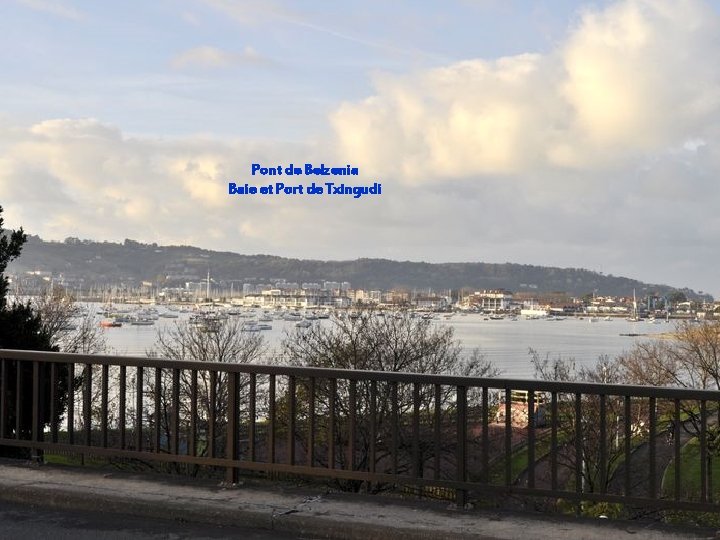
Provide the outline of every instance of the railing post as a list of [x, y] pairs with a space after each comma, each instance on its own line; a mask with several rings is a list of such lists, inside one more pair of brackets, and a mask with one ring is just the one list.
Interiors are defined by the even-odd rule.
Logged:
[[[457, 452], [456, 456], [457, 462], [457, 482], [465, 482], [467, 479], [467, 464], [466, 460], [467, 436], [467, 387], [463, 386], [457, 386], [457, 420], [456, 424], [457, 436]], [[456, 504], [458, 509], [464, 509], [467, 503], [467, 490], [459, 487], [456, 491]]]
[[91, 406], [92, 388], [92, 364], [86, 363], [85, 366], [85, 378], [83, 388], [83, 407], [84, 441], [85, 446], [91, 446], [92, 442], [91, 420], [92, 416]]
[[118, 421], [119, 427], [119, 446], [121, 450], [124, 450], [126, 446], [126, 418], [127, 410], [126, 395], [127, 391], [126, 387], [127, 381], [127, 368], [125, 365], [121, 365], [119, 369], [119, 417]]
[[71, 446], [74, 444], [75, 404], [75, 387], [74, 383], [75, 379], [75, 363], [66, 363], [67, 369], [68, 401], [67, 404], [67, 422], [68, 442]]
[[[226, 435], [226, 459], [231, 460], [235, 462], [239, 460], [238, 419], [239, 383], [239, 376], [237, 372], [230, 372], [227, 377], [228, 385], [228, 409]], [[226, 469], [226, 483], [235, 485], [238, 481], [238, 469], [234, 466], [228, 466]]]
[[291, 375], [288, 381], [288, 406], [287, 410], [288, 420], [287, 446], [288, 450], [287, 463], [291, 466], [295, 464], [296, 423], [296, 381], [295, 377]]
[[7, 399], [7, 362], [9, 361], [3, 358], [0, 361], [0, 438], [6, 438], [6, 429], [8, 412]]
[[[31, 428], [32, 434], [32, 441], [37, 442], [42, 442], [42, 404], [41, 387], [40, 364], [37, 360], [32, 363], [33, 370], [32, 391], [32, 424]], [[33, 460], [40, 460], [40, 448], [34, 447], [31, 450]]]
[[9, 361], [1, 357], [0, 362], [0, 438], [6, 438], [7, 413], [8, 409], [7, 402], [7, 362]]
[[308, 404], [308, 431], [307, 436], [308, 440], [307, 449], [307, 467], [314, 467], [315, 427], [315, 394], [316, 390], [315, 379], [313, 376], [309, 381]]

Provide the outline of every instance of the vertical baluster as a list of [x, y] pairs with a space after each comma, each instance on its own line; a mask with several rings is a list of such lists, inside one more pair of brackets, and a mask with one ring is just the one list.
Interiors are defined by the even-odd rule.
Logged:
[[490, 478], [489, 471], [489, 449], [490, 445], [489, 438], [489, 392], [488, 387], [482, 387], [482, 401], [481, 405], [482, 409], [482, 471], [482, 481], [485, 483], [489, 483]]
[[[575, 490], [577, 494], [582, 494], [583, 490], [584, 468], [584, 459], [582, 441], [583, 434], [582, 423], [582, 410], [581, 406], [582, 402], [582, 395], [579, 393], [575, 393], [575, 419]], [[580, 508], [580, 503], [581, 499], [578, 499], [577, 505], [578, 511]]]
[[154, 449], [155, 453], [159, 453], [161, 450], [161, 430], [162, 424], [161, 401], [161, 395], [162, 389], [161, 385], [162, 373], [162, 369], [158, 367], [159, 368], [155, 368], [154, 395]]
[[[466, 450], [467, 444], [467, 388], [463, 386], [457, 386], [457, 420], [456, 424], [457, 440], [457, 453], [456, 457], [457, 461], [457, 481], [464, 482], [467, 480], [467, 454]], [[461, 488], [456, 490], [456, 504], [459, 509], [463, 509], [467, 502], [467, 490]]]
[[83, 417], [85, 438], [84, 443], [87, 447], [92, 445], [91, 437], [91, 407], [92, 385], [92, 364], [85, 364], [85, 375], [83, 397]]
[[505, 388], [505, 429], [504, 433], [505, 437], [504, 453], [505, 471], [505, 485], [508, 486], [512, 483], [512, 414], [511, 403], [511, 392], [510, 388]]
[[75, 393], [74, 378], [75, 363], [67, 363], [67, 381], [68, 393], [67, 416], [67, 421], [68, 443], [70, 445], [74, 444], [74, 426], [75, 420], [74, 416], [75, 406]]
[[308, 412], [308, 437], [307, 460], [307, 465], [310, 467], [314, 466], [315, 428], [315, 411], [316, 389], [316, 379], [312, 376], [309, 381]]
[[15, 432], [15, 439], [21, 439], [21, 420], [24, 412], [22, 404], [23, 390], [23, 370], [24, 362], [16, 361], [16, 383], [15, 394], [16, 398], [15, 409], [16, 413]]
[[699, 436], [700, 452], [700, 472], [701, 494], [701, 502], [708, 502], [708, 491], [707, 462], [708, 458], [707, 449], [707, 424], [708, 420], [707, 413], [707, 405], [705, 400], [701, 400], [700, 405], [700, 432]]
[[172, 371], [172, 408], [171, 427], [171, 453], [176, 456], [179, 452], [180, 399], [180, 370], [175, 367]]
[[631, 396], [627, 394], [624, 398], [624, 494], [626, 497], [631, 496], [631, 481], [632, 435]]
[[59, 420], [59, 397], [57, 389], [58, 383], [58, 368], [56, 363], [52, 362], [50, 365], [50, 406], [51, 438], [51, 442], [56, 443], [58, 442]]
[[681, 461], [680, 457], [681, 439], [680, 404], [679, 399], [674, 399], [674, 431], [673, 435], [674, 449], [674, 496], [675, 500], [680, 500], [681, 474]]
[[136, 376], [136, 410], [135, 443], [136, 449], [139, 453], [143, 448], [143, 398], [144, 374], [142, 366], [138, 366]]
[[369, 469], [373, 474], [376, 470], [376, 451], [377, 429], [377, 381], [373, 380], [370, 387], [370, 456]]
[[656, 497], [656, 432], [657, 428], [656, 405], [656, 397], [650, 397], [649, 400], [649, 491], [648, 495], [651, 499]]
[[295, 446], [296, 432], [295, 428], [296, 418], [296, 379], [294, 375], [289, 376], [288, 389], [288, 439], [287, 443], [288, 449], [288, 465], [295, 465]]
[[269, 432], [268, 436], [269, 456], [269, 463], [275, 463], [275, 452], [276, 454], [275, 443], [276, 417], [276, 376], [272, 373], [269, 377], [269, 417], [268, 419], [269, 423], [268, 428]]
[[528, 400], [527, 404], [528, 410], [528, 488], [535, 488], [535, 395], [533, 389], [528, 392]]
[[348, 435], [349, 439], [348, 448], [348, 466], [351, 471], [355, 469], [355, 442], [357, 398], [357, 381], [352, 379], [349, 383], [349, 424], [348, 428], [349, 432]]
[[[239, 460], [238, 416], [239, 394], [239, 374], [236, 372], [227, 373], [227, 394], [228, 398], [227, 409], [226, 444], [226, 459], [236, 462]], [[238, 469], [233, 466], [226, 467], [226, 483], [235, 485], [238, 481]]]
[[256, 402], [257, 392], [256, 387], [257, 381], [257, 377], [255, 373], [251, 373], [250, 376], [249, 399], [249, 423], [248, 430], [249, 450], [248, 448], [250, 462], [254, 462], [256, 459], [256, 447], [255, 443], [256, 439], [256, 419], [257, 415], [256, 410]]
[[198, 412], [198, 371], [194, 369], [190, 371], [190, 406], [189, 439], [188, 452], [190, 456], [197, 456], [197, 440], [198, 432], [197, 428]]
[[103, 365], [101, 369], [101, 444], [105, 449], [108, 445], [108, 396], [109, 390], [108, 386], [109, 370], [109, 365]]
[[413, 464], [412, 473], [415, 478], [422, 478], [422, 466], [419, 446], [420, 434], [420, 387], [419, 383], [413, 383], [413, 406], [412, 427], [413, 439], [412, 444]]
[[328, 401], [329, 399], [328, 438], [328, 468], [332, 470], [335, 466], [335, 402], [337, 390], [337, 383], [336, 379], [329, 379], [329, 394]]
[[[40, 404], [41, 400], [40, 391], [40, 365], [38, 361], [32, 361], [32, 413], [31, 436], [31, 440], [36, 442], [40, 441], [41, 437]], [[33, 448], [33, 455], [35, 455], [37, 451]]]
[[551, 453], [550, 457], [551, 463], [551, 491], [558, 491], [558, 426], [559, 422], [558, 415], [558, 395], [555, 391], [551, 393]]
[[599, 395], [600, 405], [599, 409], [600, 419], [599, 453], [600, 483], [599, 490], [602, 494], [606, 493], [607, 475], [607, 407], [606, 400], [607, 396], [604, 394]]
[[399, 458], [398, 454], [399, 450], [399, 415], [398, 392], [398, 383], [394, 381], [389, 384], [391, 385], [392, 416], [391, 420], [392, 432], [392, 475], [398, 475], [398, 464]]
[[216, 427], [217, 393], [216, 383], [217, 385], [217, 372], [213, 370], [209, 370], [209, 387], [208, 420], [208, 430], [207, 437], [208, 457], [215, 458], [215, 440], [216, 436], [215, 431]]
[[7, 437], [7, 418], [8, 414], [7, 397], [7, 381], [8, 371], [7, 366], [8, 360], [2, 358], [0, 361], [0, 438], [4, 438]]
[[435, 384], [434, 387], [434, 467], [433, 465], [434, 472], [433, 476], [435, 480], [440, 479], [441, 459], [441, 423], [442, 419], [441, 414], [442, 400], [442, 389], [440, 384]]
[[126, 399], [127, 368], [125, 365], [121, 365], [119, 369], [119, 421], [119, 446], [121, 450], [124, 450], [126, 446], [126, 406], [127, 408]]

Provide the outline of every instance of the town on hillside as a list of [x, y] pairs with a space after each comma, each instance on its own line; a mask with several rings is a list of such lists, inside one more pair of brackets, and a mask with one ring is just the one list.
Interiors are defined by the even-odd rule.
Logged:
[[209, 273], [201, 280], [196, 276], [166, 275], [158, 282], [123, 283], [86, 285], [82, 279], [69, 279], [42, 269], [10, 274], [11, 290], [18, 296], [32, 296], [57, 288], [64, 291], [75, 300], [88, 302], [191, 305], [198, 304], [269, 309], [354, 309], [407, 310], [448, 313], [484, 313], [490, 317], [521, 316], [526, 318], [582, 316], [597, 317], [706, 319], [720, 318], [720, 300], [689, 298], [682, 290], [663, 295], [655, 292], [633, 291], [626, 296], [604, 295], [593, 292], [579, 297], [563, 292], [541, 293], [530, 283], [521, 292], [498, 289], [474, 290], [469, 288], [444, 290], [397, 288], [386, 290], [355, 288], [348, 281], [294, 282], [282, 278], [260, 279], [215, 280]]

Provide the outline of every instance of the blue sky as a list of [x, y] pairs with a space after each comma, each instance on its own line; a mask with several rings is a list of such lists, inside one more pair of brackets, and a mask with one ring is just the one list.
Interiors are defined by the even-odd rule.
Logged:
[[[547, 51], [564, 36], [579, 7], [576, 2], [527, 3], [519, 2], [449, 2], [440, 10], [436, 2], [224, 2], [220, 1], [94, 2], [63, 2], [48, 0], [8, 1], [0, 7], [2, 42], [9, 54], [2, 57], [4, 103], [18, 118], [36, 121], [57, 117], [96, 117], [133, 133], [166, 136], [207, 133], [246, 137], [306, 138], [309, 130], [324, 130], [326, 115], [342, 100], [361, 99], [372, 91], [372, 75], [377, 72], [403, 73], [407, 71], [441, 66], [464, 59], [504, 57], [529, 51]], [[224, 54], [214, 60], [204, 56], [183, 58], [184, 53], [201, 48]]]
[[[8, 0], [0, 4], [0, 196], [7, 223], [49, 239], [80, 238], [195, 244], [206, 248], [320, 259], [379, 257], [407, 260], [512, 262], [586, 268], [720, 294], [714, 268], [718, 266], [720, 138], [720, 2], [700, 0], [628, 0], [597, 2], [526, 2], [471, 0], [448, 2], [320, 2], [202, 0], [103, 2], [61, 0]], [[359, 166], [358, 183], [383, 182], [383, 196], [362, 199], [290, 197], [240, 198], [227, 195], [227, 181], [260, 183], [248, 173], [253, 162], [275, 166], [308, 162]]]

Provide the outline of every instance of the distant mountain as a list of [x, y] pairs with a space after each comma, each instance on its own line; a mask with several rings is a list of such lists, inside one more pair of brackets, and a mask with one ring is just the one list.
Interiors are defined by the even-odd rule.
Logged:
[[[603, 274], [583, 269], [547, 267], [507, 263], [501, 264], [479, 263], [428, 263], [365, 258], [347, 261], [300, 260], [266, 255], [245, 255], [229, 252], [217, 252], [189, 246], [160, 246], [127, 240], [123, 243], [99, 242], [69, 238], [62, 242], [46, 242], [33, 235], [24, 247], [21, 257], [10, 266], [9, 272], [24, 272], [30, 270], [47, 271], [71, 281], [82, 279], [85, 286], [114, 283], [138, 284], [143, 281], [164, 285], [204, 280], [209, 269], [214, 281], [255, 282], [267, 283], [280, 279], [295, 282], [347, 281], [355, 288], [388, 290], [394, 288], [446, 290], [466, 287], [474, 289], [505, 289], [515, 292], [548, 292], [563, 291], [576, 296], [595, 292], [601, 295], [631, 295], [634, 289], [640, 294], [654, 293], [661, 296], [679, 289], [661, 284], [649, 284], [633, 279]], [[680, 289], [689, 298], [699, 298], [698, 294], [689, 289]]]

